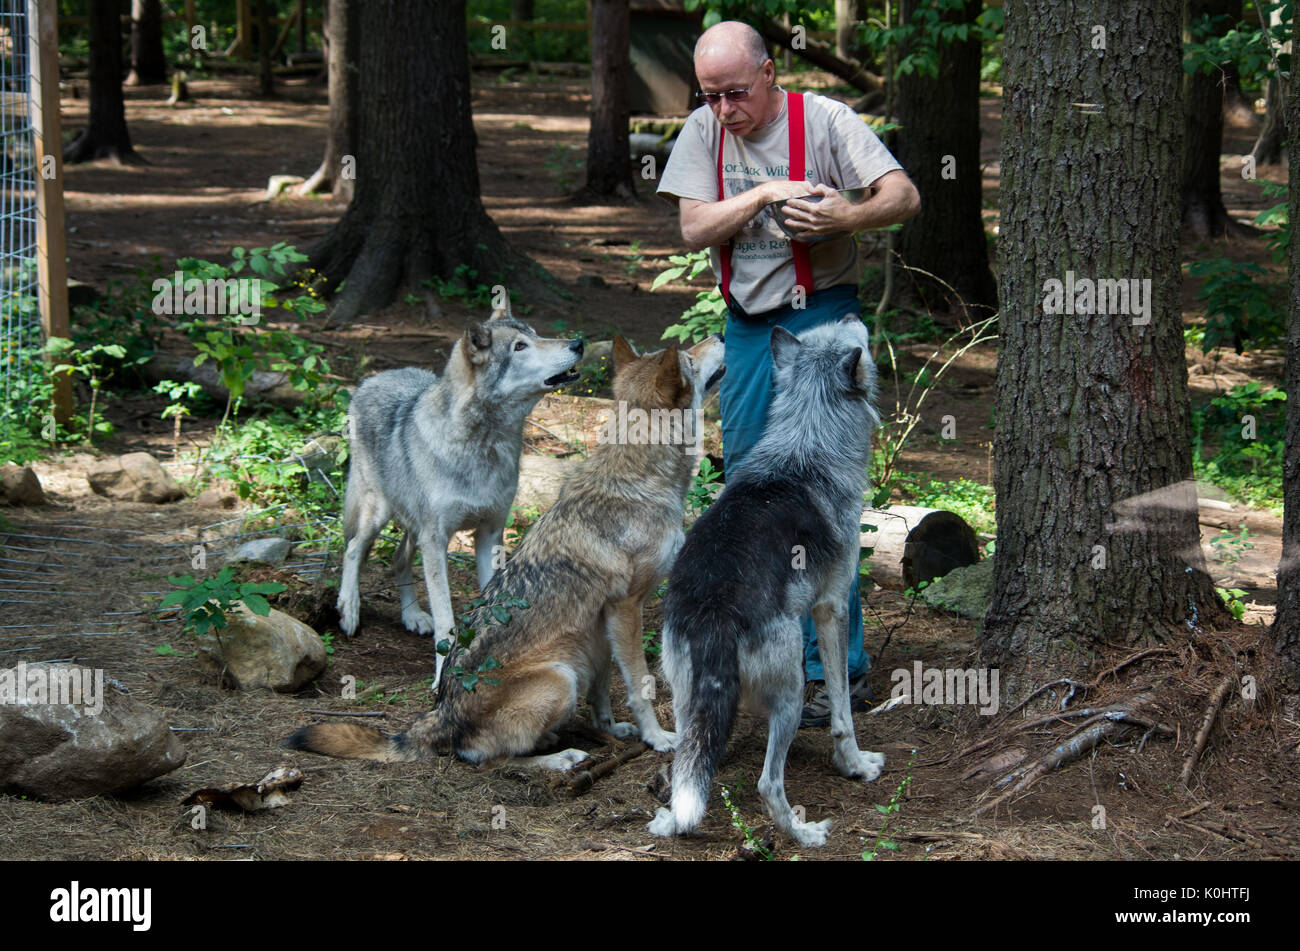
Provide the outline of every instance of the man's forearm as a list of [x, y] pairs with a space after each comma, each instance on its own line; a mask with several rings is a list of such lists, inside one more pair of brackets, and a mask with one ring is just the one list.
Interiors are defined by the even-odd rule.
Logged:
[[914, 188], [909, 181], [906, 188], [900, 187], [881, 188], [865, 202], [854, 207], [856, 213], [852, 231], [858, 231], [886, 227], [903, 221], [913, 216], [920, 208]]
[[746, 223], [757, 215], [767, 201], [765, 190], [759, 186], [721, 201], [695, 203], [683, 214], [681, 224], [682, 238], [689, 250], [694, 251], [723, 244], [743, 228]]

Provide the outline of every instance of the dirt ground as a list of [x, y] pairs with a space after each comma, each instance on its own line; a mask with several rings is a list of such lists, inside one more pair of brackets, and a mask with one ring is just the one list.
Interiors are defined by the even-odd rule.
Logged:
[[[53, 600], [13, 590], [0, 605], [0, 652], [4, 661], [72, 658], [105, 671], [133, 696], [162, 709], [189, 751], [185, 766], [129, 795], [53, 804], [0, 795], [0, 858], [385, 858], [570, 858], [643, 861], [733, 858], [743, 838], [716, 797], [698, 837], [665, 842], [646, 833], [668, 757], [645, 751], [577, 795], [517, 766], [478, 769], [452, 759], [398, 766], [330, 760], [282, 750], [282, 738], [327, 710], [384, 714], [364, 721], [398, 732], [428, 707], [432, 645], [402, 629], [390, 572], [372, 561], [363, 577], [365, 628], [354, 640], [335, 636], [329, 670], [311, 688], [295, 696], [232, 693], [199, 672], [176, 622], [154, 609], [169, 574], [184, 573], [199, 530], [217, 555], [240, 527], [234, 515], [197, 509], [190, 500], [165, 506], [113, 504], [90, 493], [82, 476], [89, 457], [78, 453], [37, 464], [53, 504], [10, 513], [3, 545], [11, 580], [50, 582], [61, 594]], [[1268, 696], [1229, 702], [1189, 789], [1177, 781], [1219, 663], [1204, 645], [1140, 660], [1095, 687], [1090, 707], [1150, 685], [1164, 687], [1158, 715], [1177, 735], [1115, 745], [1046, 778], [1008, 805], [975, 816], [997, 768], [1053, 742], [1047, 726], [976, 750], [987, 722], [967, 709], [913, 705], [856, 717], [861, 745], [888, 756], [881, 779], [865, 785], [834, 774], [827, 728], [801, 731], [788, 758], [787, 789], [809, 818], [834, 820], [827, 848], [802, 850], [778, 836], [775, 858], [854, 859], [883, 837], [899, 847], [879, 850], [882, 860], [1300, 858], [1299, 723]], [[311, 244], [342, 211], [327, 198], [262, 200], [270, 175], [311, 173], [324, 144], [324, 90], [305, 80], [286, 83], [278, 101], [254, 101], [243, 81], [193, 81], [196, 106], [175, 111], [161, 104], [163, 90], [127, 90], [133, 141], [150, 166], [70, 168], [67, 177], [71, 275], [99, 288], [159, 255], [166, 263], [180, 253], [224, 261], [233, 245]], [[694, 290], [648, 288], [680, 241], [670, 207], [647, 195], [633, 206], [573, 207], [564, 192], [579, 182], [586, 127], [586, 82], [576, 78], [508, 80], [486, 72], [474, 78], [474, 105], [485, 205], [508, 237], [552, 272], [575, 299], [557, 332], [620, 333], [651, 346], [694, 297]], [[991, 345], [966, 354], [936, 389], [901, 463], [904, 471], [990, 482], [994, 351]], [[888, 697], [894, 668], [970, 666], [979, 625], [878, 588], [866, 594], [867, 639], [877, 697]], [[344, 331], [312, 331], [344, 378], [411, 363], [439, 365], [469, 314], [451, 303], [432, 313], [421, 305], [395, 304]], [[1213, 636], [1252, 657], [1272, 613], [1280, 520], [1237, 505], [1224, 522], [1246, 521], [1256, 548], [1234, 564], [1210, 562], [1217, 583], [1251, 593], [1246, 623]], [[301, 768], [306, 781], [284, 809], [257, 814], [213, 812], [204, 831], [193, 830], [181, 799], [201, 787], [256, 779], [284, 761]], [[762, 723], [742, 717], [720, 773], [745, 821], [761, 834], [767, 825], [755, 789], [765, 747]], [[103, 450], [147, 449], [169, 459], [170, 429], [148, 397], [117, 401], [109, 411], [120, 432]], [[1193, 356], [1193, 397], [1201, 401], [1246, 379], [1278, 379], [1280, 358], [1229, 355], [1213, 363]], [[282, 571], [292, 589], [282, 605], [329, 628], [333, 590]], [[1247, 221], [1264, 203], [1224, 156], [1224, 195], [1233, 214]], [[996, 208], [998, 99], [984, 99], [986, 196]], [[602, 761], [626, 746], [580, 730], [560, 737]], [[1269, 264], [1262, 240], [1233, 238], [1215, 251]], [[453, 599], [459, 606], [473, 596], [473, 571], [453, 561]], [[337, 679], [347, 674], [369, 687], [367, 700], [341, 700]], [[85, 120], [85, 99], [64, 98], [66, 128]], [[914, 370], [935, 348], [922, 343], [905, 349], [904, 370]], [[951, 412], [964, 439], [940, 442], [938, 420]], [[1224, 151], [1248, 151], [1250, 131], [1232, 128]], [[902, 785], [901, 806], [882, 827], [882, 812]], [[621, 681], [614, 677], [615, 715], [626, 718]], [[882, 409], [892, 408], [893, 383], [882, 380]], [[1195, 287], [1186, 282], [1183, 309], [1193, 313]], [[658, 604], [651, 603], [645, 627], [658, 630]], [[662, 723], [672, 719], [666, 695], [656, 705]], [[201, 440], [213, 421], [190, 426]]]

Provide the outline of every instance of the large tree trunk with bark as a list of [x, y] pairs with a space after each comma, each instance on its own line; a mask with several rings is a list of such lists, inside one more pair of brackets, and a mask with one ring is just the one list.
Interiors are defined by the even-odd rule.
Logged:
[[392, 0], [367, 0], [361, 8], [357, 122], [357, 173], [354, 198], [341, 219], [312, 251], [310, 265], [322, 273], [332, 289], [346, 278], [346, 286], [334, 297], [331, 319], [336, 323], [353, 319], [364, 311], [391, 303], [403, 287], [422, 292], [422, 281], [433, 277], [452, 278], [463, 264], [468, 282], [532, 290], [534, 301], [546, 299], [544, 290], [532, 275], [538, 267], [511, 249], [483, 208], [476, 156], [476, 137], [471, 118], [465, 1], [411, 4]]
[[[1289, 247], [1289, 312], [1286, 348], [1286, 374], [1287, 409], [1283, 480], [1284, 492], [1283, 549], [1277, 577], [1278, 604], [1271, 636], [1282, 661], [1286, 688], [1292, 692], [1300, 692], [1300, 242], [1292, 241]], [[1293, 68], [1289, 84], [1287, 105], [1288, 123], [1292, 129], [1300, 128], [1300, 79]], [[1300, 221], [1300, 188], [1291, 187], [1288, 213], [1292, 222]], [[1300, 168], [1300, 136], [1292, 136], [1288, 142], [1291, 169]], [[1300, 17], [1296, 17], [1293, 27], [1293, 49], [1300, 48]]]
[[[1225, 88], [1223, 73], [1217, 69], [1207, 73], [1199, 71], [1183, 75], [1184, 107], [1184, 137], [1182, 153], [1182, 211], [1184, 227], [1201, 239], [1225, 236], [1231, 221], [1223, 204], [1220, 182], [1220, 160], [1222, 149], [1224, 96]], [[1189, 40], [1192, 25], [1205, 16], [1217, 17], [1232, 14], [1233, 0], [1186, 0], [1184, 26], [1185, 40]], [[1220, 20], [1217, 32], [1226, 32], [1227, 25]]]
[[81, 134], [64, 149], [64, 160], [67, 164], [106, 159], [121, 164], [142, 164], [143, 160], [134, 151], [127, 128], [122, 87], [123, 76], [122, 35], [118, 0], [91, 0], [89, 22], [90, 35], [89, 66], [90, 99], [88, 124]]
[[357, 85], [359, 45], [359, 5], [357, 0], [325, 0], [323, 29], [325, 41], [328, 81], [329, 121], [325, 154], [320, 166], [299, 188], [299, 194], [331, 192], [336, 199], [350, 202], [354, 196], [356, 175]]
[[593, 0], [591, 7], [592, 92], [591, 119], [588, 141], [586, 186], [580, 197], [627, 198], [636, 194], [629, 152], [629, 107], [628, 94], [630, 10], [628, 0]]
[[[1180, 0], [1083, 0], [1067, 7], [1050, 0], [1007, 0], [1005, 24], [1001, 212], [1001, 311], [996, 386], [995, 484], [998, 522], [993, 598], [980, 647], [985, 662], [1001, 667], [1002, 704], [1014, 704], [1044, 680], [1085, 675], [1095, 654], [1107, 644], [1138, 645], [1156, 638], [1183, 637], [1224, 616], [1201, 552], [1192, 466], [1186, 367], [1179, 296], [1179, 159], [1182, 134]], [[1109, 286], [1104, 307], [1077, 281], [1124, 280], [1130, 292], [1127, 303]], [[1104, 36], [1079, 24], [1105, 24]], [[1145, 302], [1135, 307], [1132, 279]]]
[[[896, 248], [904, 264], [932, 274], [938, 281], [912, 270], [901, 272], [901, 287], [929, 310], [945, 310], [960, 317], [965, 314], [961, 301], [975, 310], [967, 316], [980, 319], [997, 307], [997, 288], [989, 263], [988, 246], [981, 215], [982, 189], [979, 148], [980, 134], [979, 92], [980, 42], [972, 36], [969, 40], [941, 45], [937, 79], [912, 73], [898, 81], [896, 156], [923, 196], [921, 213], [905, 222], [897, 237]], [[982, 8], [979, 0], [967, 0], [961, 10], [951, 13], [951, 23], [973, 23]], [[925, 0], [903, 0], [904, 23]]]
[[131, 0], [131, 71], [126, 81], [126, 85], [152, 85], [166, 82], [167, 68], [162, 39], [162, 11], [161, 0]]

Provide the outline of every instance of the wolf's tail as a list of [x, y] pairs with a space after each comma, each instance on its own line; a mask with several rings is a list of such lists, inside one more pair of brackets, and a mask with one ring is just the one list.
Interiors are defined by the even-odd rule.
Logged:
[[384, 762], [410, 762], [434, 758], [451, 740], [451, 729], [444, 724], [440, 711], [435, 710], [418, 719], [406, 733], [392, 735], [352, 723], [320, 723], [301, 728], [285, 741], [286, 747], [333, 757], [369, 759]]
[[686, 833], [693, 829], [703, 817], [714, 777], [725, 750], [737, 709], [740, 691], [739, 663], [734, 640], [710, 630], [707, 634], [697, 633], [693, 641], [685, 642], [679, 637], [677, 648], [689, 656], [689, 685], [685, 693], [685, 711], [677, 727], [683, 733], [672, 764], [671, 789], [671, 810], [676, 834]]

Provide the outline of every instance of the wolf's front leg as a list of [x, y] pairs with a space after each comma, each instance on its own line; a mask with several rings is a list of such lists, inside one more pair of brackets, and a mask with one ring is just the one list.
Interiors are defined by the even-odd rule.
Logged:
[[506, 552], [504, 544], [504, 525], [481, 525], [475, 529], [474, 538], [476, 569], [480, 592], [485, 591], [488, 583], [496, 571], [504, 567]]
[[646, 666], [642, 634], [642, 599], [637, 595], [606, 606], [604, 612], [607, 639], [620, 668], [627, 690], [627, 702], [639, 729], [642, 739], [657, 751], [665, 752], [676, 748], [677, 736], [662, 729], [657, 721], [652, 702], [656, 694], [656, 682]]
[[844, 611], [845, 595], [840, 593], [837, 601], [823, 602], [813, 606], [812, 615], [816, 627], [818, 647], [824, 673], [831, 718], [831, 734], [834, 747], [833, 760], [838, 770], [844, 775], [870, 781], [878, 777], [884, 764], [884, 754], [861, 751], [858, 747], [850, 708], [847, 663], [847, 645], [848, 619]]
[[[423, 569], [433, 622], [433, 637], [435, 648], [444, 639], [448, 639], [452, 636], [454, 621], [448, 581], [446, 553], [448, 538], [446, 534], [426, 533], [420, 536], [419, 544], [423, 554]], [[434, 685], [440, 683], [445, 654], [437, 653]]]

